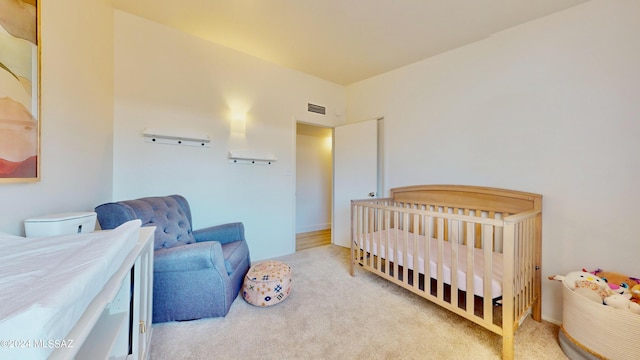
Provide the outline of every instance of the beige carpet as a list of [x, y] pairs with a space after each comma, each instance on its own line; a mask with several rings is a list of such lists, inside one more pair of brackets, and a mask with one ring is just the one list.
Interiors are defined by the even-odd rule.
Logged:
[[[260, 308], [248, 304], [240, 297], [236, 298], [227, 317], [176, 323], [154, 324], [150, 359], [501, 359], [501, 337], [437, 306], [405, 290], [361, 269], [357, 269], [355, 278], [348, 274], [348, 250], [333, 244], [301, 251], [279, 259], [290, 264], [293, 270], [293, 289], [291, 295], [283, 302], [272, 307]], [[567, 359], [557, 343], [558, 326], [545, 322], [539, 323], [527, 318], [515, 335], [515, 359]]]

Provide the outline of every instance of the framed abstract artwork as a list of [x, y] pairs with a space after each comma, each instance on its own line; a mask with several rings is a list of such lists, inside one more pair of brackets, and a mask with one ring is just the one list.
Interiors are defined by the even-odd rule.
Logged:
[[39, 117], [40, 97], [40, 87], [39, 14], [37, 0], [0, 0], [0, 183], [15, 182], [31, 182], [40, 180], [40, 121]]

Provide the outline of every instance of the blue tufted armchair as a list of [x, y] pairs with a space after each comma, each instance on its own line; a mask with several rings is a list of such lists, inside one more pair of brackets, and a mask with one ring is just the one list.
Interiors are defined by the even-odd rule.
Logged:
[[153, 323], [226, 316], [242, 285], [244, 277], [250, 266], [249, 250], [244, 235], [243, 223], [231, 223], [192, 231], [190, 206], [185, 198], [179, 195], [152, 197], [103, 204], [95, 208], [101, 229], [112, 229], [129, 220], [140, 219], [143, 226], [155, 226], [153, 298]]

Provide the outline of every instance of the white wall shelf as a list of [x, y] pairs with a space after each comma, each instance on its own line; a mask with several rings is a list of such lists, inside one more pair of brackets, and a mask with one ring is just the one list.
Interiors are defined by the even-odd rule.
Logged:
[[235, 164], [258, 165], [270, 165], [274, 164], [277, 159], [274, 155], [270, 154], [259, 153], [243, 151], [229, 151], [229, 163]]
[[162, 129], [144, 129], [143, 134], [145, 142], [152, 143], [176, 145], [182, 145], [198, 147], [210, 147], [210, 139], [208, 134], [200, 132], [190, 132]]

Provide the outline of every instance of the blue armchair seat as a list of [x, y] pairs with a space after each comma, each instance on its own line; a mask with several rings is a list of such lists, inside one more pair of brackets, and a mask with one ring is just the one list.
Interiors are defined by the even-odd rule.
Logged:
[[101, 229], [112, 229], [129, 220], [140, 219], [143, 226], [155, 226], [153, 300], [153, 323], [225, 316], [241, 288], [244, 277], [250, 266], [249, 250], [244, 233], [244, 225], [240, 222], [220, 225], [192, 231], [192, 219], [189, 205], [186, 199], [179, 195], [152, 197], [103, 204], [95, 208]]

